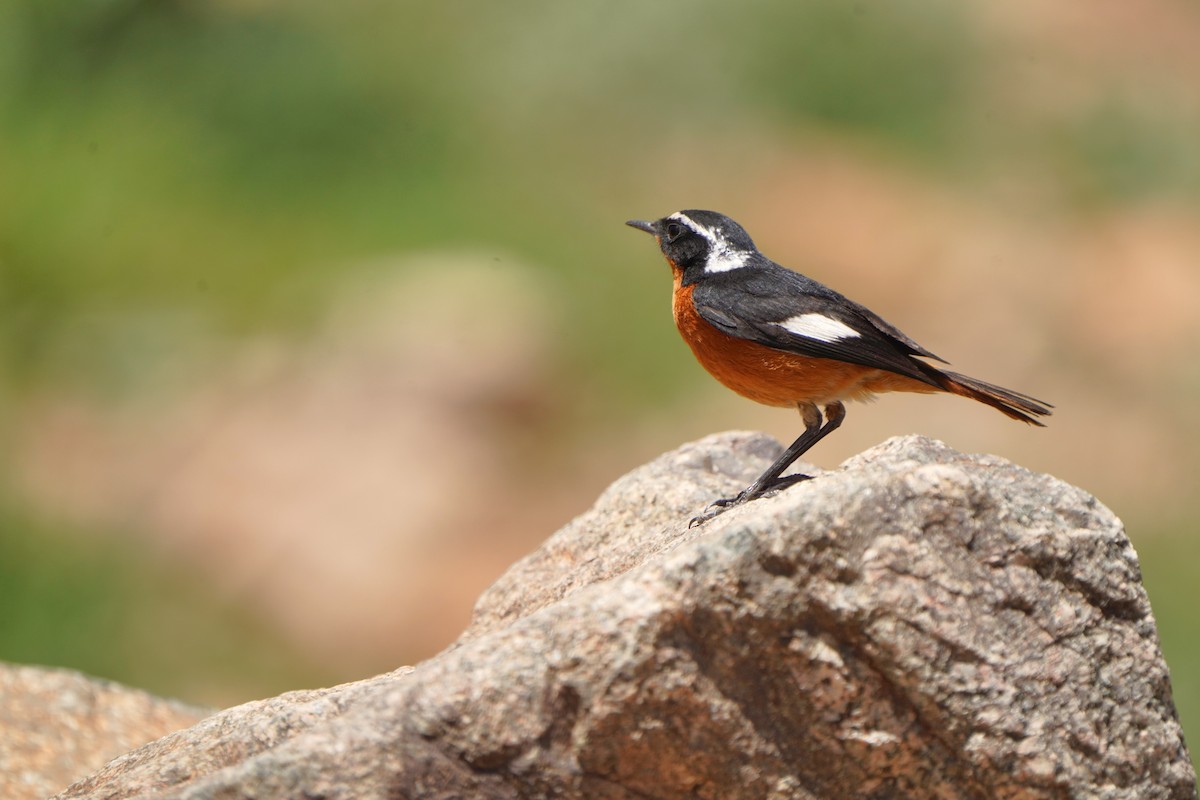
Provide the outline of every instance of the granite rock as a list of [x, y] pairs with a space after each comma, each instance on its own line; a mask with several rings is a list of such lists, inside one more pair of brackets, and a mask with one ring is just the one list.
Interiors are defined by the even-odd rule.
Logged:
[[778, 453], [780, 445], [761, 435], [730, 432], [684, 446], [616, 481], [593, 506], [516, 565], [481, 597], [470, 627], [450, 649], [417, 666], [331, 689], [295, 693], [230, 709], [118, 759], [59, 796], [63, 798], [873, 798], [1194, 798], [1195, 778], [1171, 699], [1170, 683], [1136, 556], [1119, 520], [1092, 496], [1050, 476], [1035, 474], [996, 457], [965, 455], [921, 436], [893, 439], [809, 480], [689, 530], [687, 521], [713, 499], [739, 490]]
[[40, 800], [97, 770], [117, 756], [175, 731], [191, 726], [213, 712], [157, 697], [145, 692], [68, 670], [0, 663], [0, 798], [7, 800]]

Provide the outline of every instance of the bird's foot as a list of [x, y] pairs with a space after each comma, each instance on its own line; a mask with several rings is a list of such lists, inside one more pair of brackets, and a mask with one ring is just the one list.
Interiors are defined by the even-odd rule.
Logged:
[[688, 528], [695, 527], [704, 523], [729, 509], [754, 499], [757, 495], [751, 495], [748, 489], [733, 497], [718, 499], [710, 504], [703, 513], [692, 518], [689, 522]]
[[751, 486], [734, 497], [718, 499], [710, 504], [703, 513], [690, 519], [688, 529], [703, 524], [730, 509], [761, 497], [774, 494], [796, 483], [811, 479], [811, 475], [795, 474], [776, 478], [764, 486]]

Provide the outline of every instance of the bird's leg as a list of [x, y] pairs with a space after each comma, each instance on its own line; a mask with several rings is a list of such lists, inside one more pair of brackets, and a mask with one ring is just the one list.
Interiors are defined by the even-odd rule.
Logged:
[[736, 504], [755, 499], [769, 492], [784, 488], [802, 480], [807, 480], [810, 476], [800, 474], [782, 477], [782, 473], [814, 445], [827, 435], [840, 426], [845, 416], [844, 405], [838, 401], [826, 405], [824, 423], [822, 425], [822, 415], [815, 405], [803, 404], [799, 406], [806, 429], [765, 472], [740, 494], [729, 501], [716, 501], [725, 505]]
[[703, 523], [728, 509], [810, 478], [811, 476], [800, 474], [781, 477], [783, 472], [820, 440], [840, 426], [845, 416], [845, 407], [840, 401], [833, 401], [825, 406], [824, 423], [821, 412], [815, 404], [809, 403], [798, 404], [806, 430], [750, 486], [734, 497], [720, 499], [712, 503], [705, 512], [690, 521], [689, 528]]

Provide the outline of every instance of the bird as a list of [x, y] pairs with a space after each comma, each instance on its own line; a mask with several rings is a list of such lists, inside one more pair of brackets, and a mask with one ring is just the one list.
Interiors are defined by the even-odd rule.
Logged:
[[733, 497], [718, 499], [690, 521], [689, 527], [702, 524], [727, 510], [811, 478], [802, 474], [782, 475], [797, 459], [842, 424], [847, 400], [865, 400], [886, 392], [951, 393], [989, 405], [1012, 419], [1037, 426], [1045, 425], [1037, 418], [1051, 415], [1053, 406], [1034, 397], [936, 366], [948, 363], [869, 309], [813, 279], [778, 264], [761, 253], [743, 227], [725, 215], [709, 210], [683, 210], [653, 221], [631, 219], [625, 224], [654, 236], [673, 273], [673, 317], [678, 330], [700, 364], [721, 383], [742, 396], [769, 406], [798, 408], [805, 430], [751, 485]]

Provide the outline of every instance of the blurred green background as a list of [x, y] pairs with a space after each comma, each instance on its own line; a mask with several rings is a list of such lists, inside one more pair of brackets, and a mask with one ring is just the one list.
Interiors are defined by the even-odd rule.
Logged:
[[428, 656], [455, 638], [480, 590], [627, 469], [678, 443], [725, 427], [763, 428], [790, 440], [799, 420], [728, 396], [696, 367], [669, 323], [667, 270], [648, 241], [621, 223], [689, 207], [716, 208], [742, 221], [767, 253], [860, 299], [968, 372], [1049, 399], [1059, 407], [1047, 431], [1029, 431], [956, 400], [897, 398], [851, 410], [847, 428], [811, 457], [826, 467], [890, 435], [920, 431], [965, 450], [990, 450], [1090, 489], [1122, 516], [1142, 559], [1185, 729], [1200, 730], [1200, 616], [1196, 613], [1200, 364], [1200, 6], [1181, 0], [1055, 8], [1029, 0], [984, 6], [927, 0], [716, 3], [378, 3], [12, 0], [0, 6], [0, 474], [0, 660], [69, 666], [199, 703], [227, 704], [303, 686], [347, 680]]

